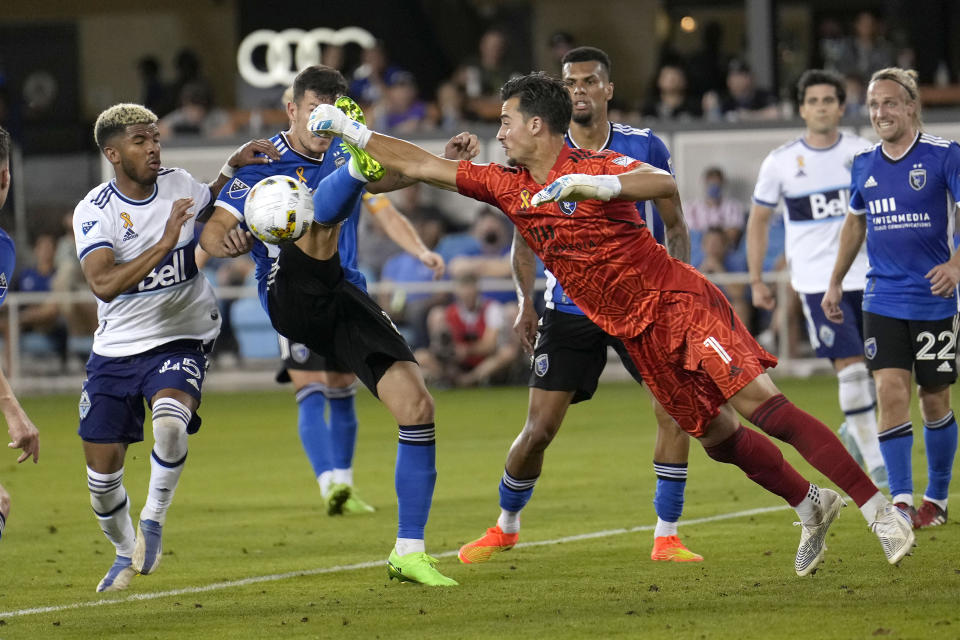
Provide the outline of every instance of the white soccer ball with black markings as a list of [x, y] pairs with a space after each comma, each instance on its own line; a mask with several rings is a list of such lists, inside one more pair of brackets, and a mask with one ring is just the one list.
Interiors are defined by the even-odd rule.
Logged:
[[257, 238], [266, 243], [275, 244], [300, 238], [307, 230], [313, 222], [314, 208], [313, 198], [306, 185], [286, 175], [277, 175], [262, 179], [251, 189], [245, 205], [244, 216], [248, 228]]

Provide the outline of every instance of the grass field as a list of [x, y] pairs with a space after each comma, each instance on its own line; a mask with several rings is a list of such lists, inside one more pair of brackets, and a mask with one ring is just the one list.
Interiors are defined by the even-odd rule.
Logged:
[[[330, 519], [319, 505], [319, 493], [297, 439], [295, 403], [289, 390], [207, 395], [203, 407], [204, 427], [191, 441], [188, 463], [165, 529], [163, 562], [156, 574], [136, 577], [128, 591], [104, 596], [93, 591], [115, 554], [91, 514], [76, 424], [76, 396], [28, 398], [23, 403], [42, 432], [41, 464], [17, 466], [12, 452], [2, 456], [0, 479], [13, 495], [13, 510], [0, 547], [0, 638], [542, 638], [908, 638], [960, 638], [960, 528], [955, 520], [937, 529], [919, 532], [917, 551], [897, 568], [887, 565], [878, 542], [852, 502], [831, 530], [826, 561], [816, 576], [800, 579], [792, 571], [800, 529], [791, 526], [796, 515], [733, 468], [710, 461], [699, 446], [693, 446], [681, 538], [707, 559], [703, 564], [651, 563], [654, 422], [644, 393], [633, 384], [606, 384], [593, 401], [573, 408], [551, 450], [535, 496], [523, 514], [522, 545], [487, 565], [459, 565], [454, 550], [492, 525], [497, 515], [497, 486], [506, 450], [526, 415], [525, 388], [437, 392], [438, 483], [427, 533], [427, 551], [442, 557], [441, 570], [462, 583], [454, 589], [432, 589], [388, 582], [383, 564], [395, 537], [396, 509], [392, 482], [397, 427], [366, 391], [357, 398], [361, 425], [355, 476], [364, 497], [380, 509], [374, 515]], [[829, 424], [840, 422], [833, 378], [780, 382], [787, 394]], [[149, 446], [139, 443], [128, 454], [125, 481], [136, 515], [144, 502]], [[921, 428], [915, 438], [915, 490], [921, 494], [927, 480]], [[827, 482], [786, 446], [785, 454], [808, 479]]]

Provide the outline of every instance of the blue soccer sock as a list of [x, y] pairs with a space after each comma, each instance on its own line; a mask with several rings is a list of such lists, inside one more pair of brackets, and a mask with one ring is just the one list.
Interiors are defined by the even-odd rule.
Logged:
[[[296, 395], [298, 406], [298, 425], [301, 442], [315, 475], [319, 480], [324, 473], [331, 472], [333, 467], [331, 456], [331, 438], [330, 431], [324, 416], [326, 399], [323, 393], [324, 386], [318, 383], [311, 383], [298, 390]], [[321, 486], [321, 490], [325, 493], [325, 487]]]
[[355, 177], [350, 169], [353, 163], [347, 162], [344, 166], [334, 171], [321, 180], [314, 192], [314, 220], [319, 223], [327, 225], [337, 224], [349, 217], [358, 205], [367, 182], [361, 178]]
[[330, 405], [329, 423], [332, 443], [331, 459], [335, 482], [348, 484], [352, 485], [352, 462], [355, 450], [358, 423], [355, 408], [355, 402], [356, 384], [345, 388], [335, 388], [327, 387], [324, 393]]
[[908, 422], [878, 434], [880, 448], [888, 474], [889, 488], [893, 502], [903, 502], [909, 505], [913, 505], [912, 461], [911, 459], [913, 440], [912, 424]]
[[539, 476], [527, 479], [517, 479], [504, 470], [499, 487], [501, 514], [498, 520], [498, 524], [504, 533], [519, 533], [520, 526], [519, 513], [530, 500]]
[[395, 485], [398, 501], [398, 538], [418, 540], [422, 540], [431, 505], [436, 480], [435, 447], [435, 423], [416, 425], [399, 425], [399, 439], [395, 472]]
[[682, 514], [688, 467], [688, 463], [660, 463], [654, 460], [654, 469], [657, 479], [654, 504], [658, 519], [655, 531], [655, 537], [677, 535], [676, 525]]
[[944, 507], [948, 496], [954, 459], [958, 444], [958, 426], [952, 410], [947, 415], [933, 423], [925, 423], [924, 434], [928, 468], [928, 485], [924, 497], [934, 501], [942, 501]]

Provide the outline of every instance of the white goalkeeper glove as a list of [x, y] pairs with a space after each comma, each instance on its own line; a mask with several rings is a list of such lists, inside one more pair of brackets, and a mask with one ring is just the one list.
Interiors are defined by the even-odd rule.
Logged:
[[315, 136], [339, 136], [345, 141], [361, 149], [365, 147], [373, 133], [364, 125], [351, 119], [334, 105], [326, 104], [321, 104], [312, 111], [308, 121], [308, 128]]
[[607, 201], [619, 195], [622, 186], [618, 177], [614, 175], [569, 174], [559, 178], [545, 187], [534, 196], [531, 203], [534, 207], [548, 202], [563, 201], [580, 201], [593, 199]]

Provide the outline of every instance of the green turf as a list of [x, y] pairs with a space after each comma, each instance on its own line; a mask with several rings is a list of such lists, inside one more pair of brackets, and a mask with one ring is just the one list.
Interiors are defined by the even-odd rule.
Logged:
[[[521, 543], [606, 531], [614, 533], [590, 539], [518, 548], [486, 565], [460, 565], [452, 554], [443, 557], [439, 569], [462, 583], [454, 589], [432, 589], [389, 582], [383, 565], [395, 535], [396, 506], [392, 483], [397, 431], [387, 412], [364, 391], [357, 402], [361, 425], [355, 476], [363, 497], [380, 509], [372, 516], [328, 518], [297, 437], [295, 405], [290, 391], [207, 395], [203, 407], [204, 427], [190, 442], [190, 457], [165, 529], [163, 561], [156, 574], [136, 577], [128, 591], [104, 596], [93, 592], [114, 554], [91, 513], [76, 425], [76, 396], [28, 398], [23, 403], [42, 432], [41, 464], [17, 466], [12, 452], [2, 456], [0, 479], [13, 496], [13, 510], [0, 547], [0, 638], [490, 638], [868, 638], [952, 638], [960, 636], [960, 528], [955, 522], [918, 534], [918, 549], [898, 567], [890, 567], [856, 507], [851, 503], [831, 530], [825, 564], [815, 576], [800, 579], [792, 571], [799, 533], [790, 510], [681, 526], [682, 539], [707, 559], [703, 564], [668, 565], [649, 561], [652, 531], [617, 533], [617, 529], [654, 524], [652, 458], [655, 427], [645, 394], [633, 384], [603, 385], [595, 400], [571, 409], [562, 432], [552, 446], [534, 498], [524, 513]], [[480, 535], [497, 517], [497, 486], [507, 448], [521, 426], [527, 405], [525, 388], [436, 393], [439, 477], [427, 537], [428, 552], [441, 555]], [[696, 444], [692, 449], [685, 521], [781, 504], [730, 466], [713, 463]], [[840, 422], [834, 378], [780, 382], [787, 394], [830, 425]], [[128, 452], [126, 483], [136, 515], [145, 498], [149, 449], [141, 443]], [[921, 494], [927, 476], [920, 428], [915, 438], [915, 488]], [[786, 446], [786, 457], [809, 479], [827, 483]], [[312, 573], [222, 587], [218, 583], [297, 572]], [[74, 607], [27, 614], [15, 612], [40, 607]], [[365, 562], [378, 563], [372, 568], [350, 568]]]

